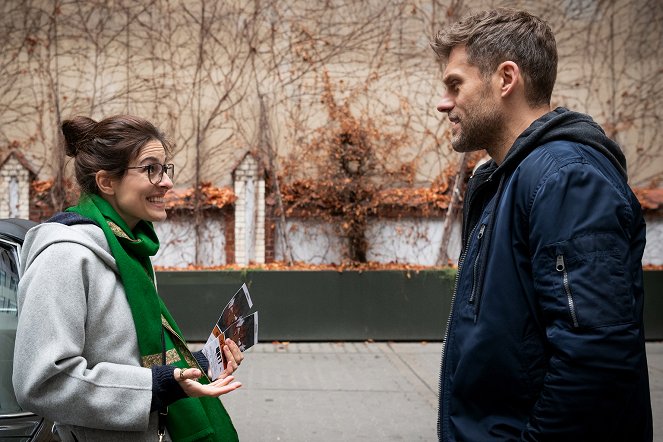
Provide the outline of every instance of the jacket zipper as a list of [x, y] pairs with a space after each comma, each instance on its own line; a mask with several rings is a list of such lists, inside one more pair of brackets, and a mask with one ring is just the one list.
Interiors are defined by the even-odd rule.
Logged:
[[478, 243], [478, 249], [476, 257], [474, 261], [473, 268], [473, 280], [471, 293], [468, 301], [470, 304], [474, 303], [475, 299], [477, 283], [477, 271], [480, 257], [481, 253], [482, 239], [485, 230], [486, 224], [481, 224], [477, 237]]
[[563, 273], [563, 284], [564, 288], [567, 298], [568, 305], [574, 327], [578, 328], [579, 324], [577, 318], [575, 304], [570, 288], [567, 270], [565, 265], [564, 258], [562, 254], [557, 256], [556, 265], [556, 270]]
[[[457, 271], [455, 277], [454, 288], [450, 305], [450, 310], [443, 339], [443, 343], [441, 353], [440, 374], [438, 388], [440, 401], [442, 401], [442, 387], [444, 364], [447, 342], [451, 322], [453, 314], [454, 306], [458, 288], [458, 283], [463, 263], [467, 254], [467, 247], [463, 250], [459, 259]], [[438, 440], [441, 440], [441, 423], [442, 415], [438, 413], [439, 419], [438, 417], [437, 428]], [[475, 224], [475, 226], [469, 236], [472, 237], [477, 227]]]

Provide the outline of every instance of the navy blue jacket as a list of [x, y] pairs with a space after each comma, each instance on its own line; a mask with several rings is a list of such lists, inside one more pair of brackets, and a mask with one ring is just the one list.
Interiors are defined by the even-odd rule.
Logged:
[[643, 289], [641, 260], [645, 243], [645, 226], [639, 203], [627, 184], [624, 156], [619, 148], [589, 116], [558, 108], [535, 121], [514, 143], [500, 167], [491, 161], [479, 168], [469, 182], [464, 205], [463, 246], [442, 357], [438, 432], [441, 440], [478, 442], [498, 440], [557, 441], [647, 441], [652, 439], [652, 421], [643, 325]]

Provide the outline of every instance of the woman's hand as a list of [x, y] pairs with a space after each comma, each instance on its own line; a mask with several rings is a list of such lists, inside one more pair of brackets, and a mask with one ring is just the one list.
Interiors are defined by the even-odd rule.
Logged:
[[223, 347], [224, 357], [224, 371], [220, 374], [219, 379], [224, 378], [232, 374], [239, 366], [243, 360], [244, 356], [237, 345], [234, 341], [230, 339], [226, 339]]
[[230, 392], [242, 386], [241, 382], [233, 382], [234, 377], [230, 375], [223, 376], [214, 381], [209, 384], [201, 384], [196, 380], [202, 376], [201, 370], [194, 368], [188, 368], [183, 370], [179, 368], [175, 368], [173, 374], [184, 392], [190, 397], [201, 397], [206, 396], [213, 397], [217, 397]]

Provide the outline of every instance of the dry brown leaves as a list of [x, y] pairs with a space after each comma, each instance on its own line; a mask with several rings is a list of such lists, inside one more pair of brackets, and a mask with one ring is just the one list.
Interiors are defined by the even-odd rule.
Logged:
[[[323, 181], [310, 179], [281, 185], [281, 190], [286, 216], [313, 217], [325, 214], [330, 216], [347, 215], [349, 209], [356, 209], [359, 205], [367, 215], [383, 215], [387, 212], [414, 212], [423, 217], [438, 214], [447, 208], [450, 200], [447, 183], [434, 184], [426, 188], [397, 188], [377, 189], [367, 185], [357, 188], [352, 180]], [[347, 195], [352, 195], [351, 200]]]
[[389, 270], [414, 272], [455, 268], [454, 265], [430, 267], [432, 266], [414, 265], [399, 263], [378, 263], [374, 262], [362, 263], [349, 262], [338, 264], [312, 264], [301, 262], [295, 262], [289, 265], [285, 262], [280, 261], [271, 263], [259, 264], [251, 264], [247, 266], [239, 266], [234, 264], [214, 266], [206, 266], [190, 265], [183, 267], [155, 266], [155, 271], [243, 271], [247, 270], [294, 271], [335, 271], [339, 272], [350, 271], [360, 272], [369, 271]]
[[[215, 208], [219, 209], [232, 204], [236, 201], [236, 197], [232, 189], [223, 187], [215, 187], [206, 182], [201, 184], [199, 188], [199, 206], [203, 209]], [[196, 206], [196, 196], [194, 187], [185, 189], [173, 189], [168, 192], [165, 199], [167, 209], [176, 210], [194, 210]]]
[[[336, 215], [344, 213], [343, 208], [347, 203], [341, 196], [348, 190], [351, 180], [327, 181], [313, 180], [301, 180], [291, 184], [282, 184], [281, 192], [287, 215], [316, 216], [323, 212]], [[375, 194], [365, 199], [364, 204], [370, 214], [378, 214], [389, 208], [411, 208], [420, 209], [420, 216], [431, 215], [447, 209], [450, 199], [449, 184], [451, 171], [445, 171], [445, 180], [438, 180], [429, 187], [423, 188], [404, 188], [376, 189]], [[213, 186], [209, 183], [203, 183], [200, 188], [202, 197], [201, 208], [222, 208], [235, 203], [236, 196], [231, 188]], [[663, 207], [663, 188], [633, 188], [634, 192], [644, 211], [660, 211]], [[167, 209], [194, 210], [194, 188], [173, 189], [166, 196]], [[50, 203], [49, 194], [55, 184], [52, 180], [36, 180], [31, 183], [32, 198], [41, 205]], [[75, 186], [67, 181], [66, 188], [73, 202], [77, 197]], [[274, 197], [268, 197], [268, 204], [274, 204]]]
[[633, 190], [639, 201], [644, 211], [656, 211], [660, 209], [663, 205], [663, 188], [634, 188]]

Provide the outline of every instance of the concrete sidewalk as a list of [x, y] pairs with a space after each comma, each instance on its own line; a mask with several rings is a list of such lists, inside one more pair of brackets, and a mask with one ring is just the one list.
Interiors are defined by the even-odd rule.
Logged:
[[[278, 344], [260, 344], [247, 352], [245, 362], [235, 376], [244, 384], [241, 389], [224, 397], [223, 401], [233, 419], [241, 440], [249, 442], [272, 441], [304, 442], [321, 441], [436, 441], [437, 397], [441, 343], [284, 343]], [[654, 421], [654, 441], [663, 441], [663, 343], [647, 343]]]

